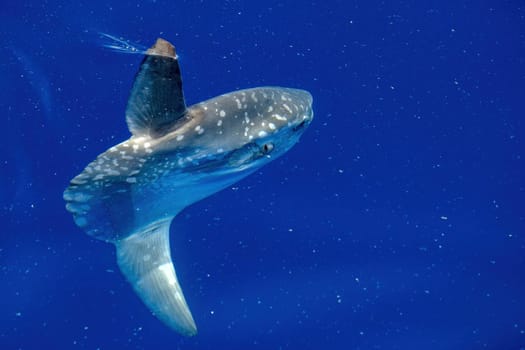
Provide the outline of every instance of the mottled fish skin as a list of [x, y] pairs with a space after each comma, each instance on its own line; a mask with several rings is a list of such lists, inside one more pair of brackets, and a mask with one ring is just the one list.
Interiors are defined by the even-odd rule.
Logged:
[[[287, 151], [296, 143], [313, 118], [312, 96], [304, 90], [276, 87], [263, 87], [241, 90], [222, 95], [186, 108], [184, 101], [178, 64], [174, 48], [160, 38], [146, 55], [136, 79], [128, 105], [127, 118], [132, 137], [101, 154], [73, 179], [64, 193], [67, 210], [72, 213], [76, 224], [90, 236], [115, 244], [119, 267], [140, 297], [155, 315], [169, 326], [184, 335], [195, 335], [196, 327], [180, 287], [171, 258], [169, 244], [169, 226], [172, 219], [184, 208], [238, 181]], [[176, 98], [176, 103], [170, 102], [170, 91]]]
[[[135, 233], [137, 227], [164, 218], [174, 216], [185, 207], [237, 181], [239, 176], [245, 177], [244, 171], [253, 171], [287, 151], [298, 139], [301, 133], [293, 130], [303, 123], [302, 128], [309, 124], [312, 117], [311, 96], [302, 90], [274, 87], [262, 87], [232, 92], [189, 107], [185, 123], [178, 128], [160, 138], [134, 137], [111, 148], [86, 167], [84, 171], [71, 181], [71, 187], [66, 191], [64, 196], [68, 202], [67, 207], [74, 215], [76, 224], [85, 229], [89, 235], [111, 242]], [[264, 145], [269, 139], [274, 147], [270, 155], [249, 164], [228, 163], [227, 158], [232, 152], [252, 143]], [[190, 196], [191, 187], [205, 186], [216, 182], [217, 187], [195, 196]], [[103, 211], [93, 211], [93, 200], [98, 205], [106, 202], [111, 203], [110, 207], [105, 206]], [[87, 220], [85, 216], [88, 212], [97, 215], [96, 219]], [[161, 210], [152, 203], [153, 197], [155, 203], [161, 203]], [[123, 211], [127, 213], [126, 220], [121, 220]], [[145, 208], [140, 208], [139, 203], [147, 203]], [[189, 180], [187, 172], [194, 171]], [[119, 208], [117, 214], [111, 207]]]

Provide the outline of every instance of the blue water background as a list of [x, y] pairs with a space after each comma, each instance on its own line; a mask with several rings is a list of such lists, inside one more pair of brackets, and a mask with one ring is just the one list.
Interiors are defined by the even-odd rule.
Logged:
[[[522, 1], [247, 1], [3, 1], [0, 11], [0, 106], [2, 125], [0, 159], [0, 349], [519, 349], [525, 349], [525, 7]], [[191, 104], [234, 89], [265, 85], [277, 85], [308, 89], [314, 97], [315, 120], [298, 145], [287, 154], [241, 182], [185, 210], [172, 224], [171, 241], [177, 272], [200, 332], [195, 338], [183, 338], [152, 317], [118, 271], [112, 246], [84, 235], [63, 207], [62, 192], [69, 180], [100, 153], [129, 136], [123, 113], [140, 56], [114, 53], [103, 48], [97, 32], [106, 32], [150, 46], [158, 36], [176, 44], [182, 68], [187, 102]]]

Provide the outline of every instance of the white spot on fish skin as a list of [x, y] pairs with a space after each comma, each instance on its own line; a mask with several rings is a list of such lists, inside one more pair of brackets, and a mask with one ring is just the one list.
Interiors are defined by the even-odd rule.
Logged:
[[258, 101], [257, 97], [256, 97], [255, 93], [252, 92], [250, 96], [253, 101], [257, 103]]
[[286, 104], [283, 104], [283, 106], [289, 113], [293, 113], [292, 109]]
[[86, 202], [94, 196], [87, 194], [80, 192], [74, 192], [72, 193], [66, 193], [64, 194], [64, 198], [69, 201]]
[[239, 99], [235, 98], [235, 101], [237, 105], [237, 108], [240, 109], [242, 108], [241, 101]]
[[226, 116], [226, 112], [223, 110], [222, 109], [219, 113], [220, 118], [221, 117], [225, 117]]
[[265, 137], [267, 136], [267, 132], [265, 131], [260, 131], [258, 134], [259, 137]]
[[195, 131], [200, 135], [204, 133], [204, 129], [199, 125], [198, 124], [195, 128]]
[[76, 178], [74, 179], [75, 183], [75, 184], [82, 185], [87, 183], [87, 181], [85, 180], [80, 179]]
[[137, 181], [138, 180], [134, 177], [128, 177], [127, 179], [126, 177], [126, 182], [131, 183], [136, 183]]
[[222, 120], [218, 120], [217, 125], [218, 126], [220, 127], [222, 124]]
[[245, 123], [248, 123], [246, 124], [250, 123], [250, 118], [247, 116], [245, 116]]
[[92, 179], [96, 181], [103, 179], [104, 177], [104, 175], [103, 174], [99, 174], [97, 175]]
[[269, 106], [268, 109], [268, 111], [269, 113], [273, 111], [273, 106]]
[[177, 141], [181, 141], [184, 137], [184, 135], [182, 134], [178, 135], [177, 135], [176, 139]]
[[287, 121], [287, 118], [282, 116], [278, 114], [273, 114], [272, 117], [280, 121]]
[[153, 152], [154, 151], [150, 148], [148, 148], [144, 151], [147, 151], [145, 152], [149, 154]]
[[139, 145], [137, 144], [135, 144], [131, 147], [133, 147], [133, 151], [135, 152], [138, 151], [139, 147]]
[[223, 153], [224, 151], [224, 149], [222, 148], [218, 148], [217, 151], [217, 153]]
[[116, 147], [112, 147], [108, 150], [111, 152], [116, 152], [118, 149]]
[[145, 148], [150, 148], [151, 147], [151, 143], [147, 142], [145, 142], [144, 145]]
[[275, 124], [270, 122], [268, 125], [271, 130], [275, 130], [276, 128]]
[[283, 95], [281, 95], [281, 99], [282, 101], [286, 101], [288, 99]]

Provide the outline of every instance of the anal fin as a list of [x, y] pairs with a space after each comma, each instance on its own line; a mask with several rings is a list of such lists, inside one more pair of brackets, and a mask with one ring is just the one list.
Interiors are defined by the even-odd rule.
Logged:
[[171, 219], [153, 225], [124, 239], [116, 242], [118, 264], [121, 270], [133, 287], [135, 291], [152, 312], [156, 316], [171, 328], [187, 336], [194, 336], [197, 332], [196, 326], [178, 281], [170, 254], [169, 233]]

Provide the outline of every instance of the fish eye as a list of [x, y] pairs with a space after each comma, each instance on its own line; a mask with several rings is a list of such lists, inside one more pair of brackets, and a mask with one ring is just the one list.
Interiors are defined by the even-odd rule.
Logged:
[[269, 153], [273, 150], [274, 146], [272, 143], [267, 143], [263, 145], [262, 149], [265, 154]]

